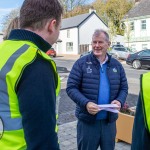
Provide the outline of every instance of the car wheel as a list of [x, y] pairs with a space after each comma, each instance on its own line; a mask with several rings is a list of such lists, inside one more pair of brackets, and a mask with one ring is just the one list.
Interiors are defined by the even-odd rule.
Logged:
[[141, 62], [138, 60], [134, 60], [132, 64], [133, 68], [136, 69], [140, 69], [141, 67]]
[[56, 57], [56, 55], [52, 56], [55, 57]]

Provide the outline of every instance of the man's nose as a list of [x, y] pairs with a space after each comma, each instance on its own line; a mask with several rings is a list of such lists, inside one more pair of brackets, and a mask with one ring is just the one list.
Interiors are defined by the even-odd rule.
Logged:
[[96, 41], [96, 47], [100, 46], [99, 45], [98, 41], [97, 43]]

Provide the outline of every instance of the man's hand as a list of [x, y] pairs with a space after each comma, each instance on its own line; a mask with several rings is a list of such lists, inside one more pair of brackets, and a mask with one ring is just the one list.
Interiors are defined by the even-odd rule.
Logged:
[[116, 104], [120, 107], [118, 108], [116, 109], [119, 110], [120, 110], [121, 106], [121, 104], [118, 100], [114, 100], [110, 103], [112, 104]]
[[86, 106], [87, 111], [91, 114], [93, 115], [97, 114], [100, 110], [100, 109], [97, 104], [96, 104], [92, 102], [88, 102]]

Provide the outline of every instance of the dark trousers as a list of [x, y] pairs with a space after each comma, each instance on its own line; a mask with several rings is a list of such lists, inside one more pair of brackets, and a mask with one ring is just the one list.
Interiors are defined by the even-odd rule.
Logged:
[[105, 120], [98, 120], [93, 124], [94, 123], [89, 123], [79, 120], [78, 119], [77, 128], [77, 140], [78, 150], [97, 150], [100, 145], [101, 150], [114, 150], [115, 146], [116, 126], [116, 122], [110, 123], [109, 123]]

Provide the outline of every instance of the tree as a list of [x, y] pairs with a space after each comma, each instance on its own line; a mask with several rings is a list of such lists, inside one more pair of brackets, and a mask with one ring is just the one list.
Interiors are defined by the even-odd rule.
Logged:
[[[73, 9], [73, 10], [68, 12], [67, 15], [69, 17], [70, 17], [82, 14], [88, 13], [90, 8], [91, 8], [91, 5], [85, 5], [83, 6], [78, 6]], [[66, 17], [66, 16], [65, 15], [65, 17]]]
[[14, 10], [10, 11], [10, 13], [5, 16], [4, 17], [2, 21], [2, 31], [5, 32], [8, 27], [9, 23], [10, 25], [11, 19], [12, 21], [15, 17], [19, 16], [19, 14], [20, 8], [16, 8], [18, 9], [12, 9]]
[[108, 29], [108, 31], [111, 43], [113, 42], [114, 38], [116, 35], [116, 31], [117, 31], [115, 26], [114, 26], [113, 22], [110, 21], [108, 24], [109, 31]]
[[97, 0], [92, 4], [93, 8], [97, 11], [96, 12], [105, 23], [108, 24], [108, 18], [106, 12], [105, 8], [106, 10], [106, 1], [102, 0]]
[[132, 30], [131, 23], [128, 18], [128, 14], [126, 17], [126, 18], [122, 24], [126, 25], [125, 26], [125, 37], [127, 41], [128, 45], [128, 49], [129, 48], [129, 44], [131, 40], [132, 34]]
[[[111, 25], [112, 26], [116, 28], [116, 34], [121, 34], [122, 36], [124, 32], [125, 31], [120, 28], [121, 21], [126, 13], [130, 10], [133, 5], [133, 2], [128, 0], [97, 0], [92, 4], [94, 8], [95, 9], [96, 9], [97, 14], [101, 17], [104, 22], [109, 25], [110, 23]], [[112, 30], [111, 32], [113, 32]]]
[[116, 26], [117, 34], [123, 35], [124, 32], [125, 31], [120, 28], [121, 21], [126, 13], [130, 10], [133, 5], [134, 4], [130, 1], [126, 0], [109, 0], [106, 2], [105, 9], [106, 13], [109, 19], [109, 21], [114, 22], [112, 23]]
[[90, 0], [62, 0], [62, 1], [64, 8], [64, 18], [70, 17], [73, 16], [72, 13], [73, 9], [77, 7], [82, 6]]

